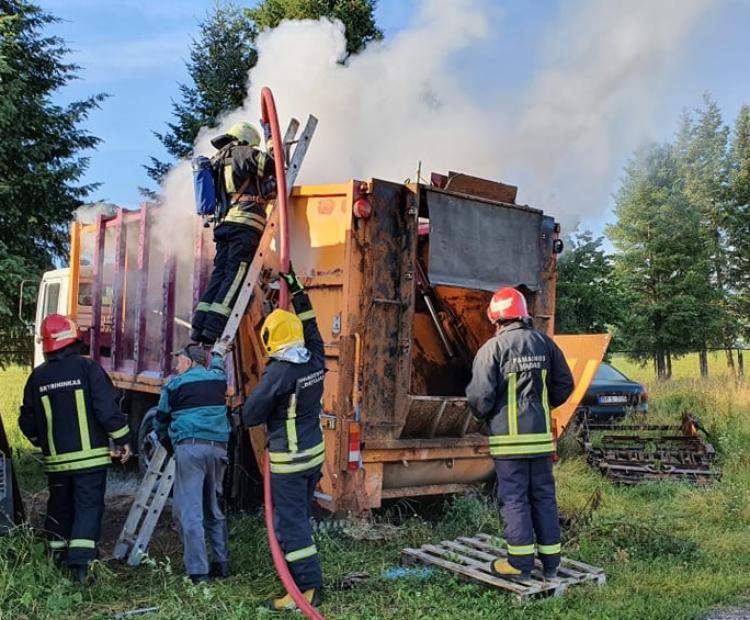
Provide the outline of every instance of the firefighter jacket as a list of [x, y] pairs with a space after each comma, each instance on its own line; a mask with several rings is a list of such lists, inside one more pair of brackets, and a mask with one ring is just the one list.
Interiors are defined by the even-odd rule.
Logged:
[[522, 458], [546, 455], [554, 452], [550, 407], [557, 407], [565, 402], [573, 390], [573, 378], [560, 348], [545, 334], [518, 320], [508, 325], [481, 347], [473, 363], [472, 379], [466, 390], [468, 402], [474, 416], [489, 423], [490, 435], [490, 455], [501, 458]]
[[162, 443], [168, 435], [174, 446], [186, 439], [197, 439], [222, 442], [228, 442], [230, 431], [229, 419], [225, 399], [227, 386], [223, 360], [221, 356], [213, 354], [208, 368], [199, 365], [195, 365], [183, 373], [175, 376], [162, 388], [159, 402], [153, 424], [153, 428]]
[[26, 383], [22, 405], [20, 409], [19, 426], [24, 435], [35, 445], [42, 448], [44, 469], [48, 473], [74, 473], [110, 466], [109, 439], [120, 445], [128, 442], [129, 430], [126, 416], [119, 411], [116, 391], [107, 375], [98, 363], [80, 355], [75, 344], [47, 356], [47, 361], [32, 371]]
[[222, 210], [217, 223], [229, 223], [245, 226], [256, 232], [259, 238], [265, 228], [265, 203], [275, 197], [275, 166], [272, 147], [270, 140], [265, 151], [252, 146], [233, 143], [222, 149], [215, 157], [219, 159], [219, 177], [217, 187], [220, 187], [227, 203], [227, 208]]
[[271, 472], [279, 474], [290, 474], [318, 467], [325, 459], [325, 449], [320, 422], [324, 384], [324, 346], [308, 296], [303, 291], [292, 298], [294, 309], [303, 324], [305, 344], [311, 355], [309, 361], [300, 364], [279, 360], [270, 359], [258, 384], [244, 405], [243, 422], [248, 427], [265, 423], [267, 427]]

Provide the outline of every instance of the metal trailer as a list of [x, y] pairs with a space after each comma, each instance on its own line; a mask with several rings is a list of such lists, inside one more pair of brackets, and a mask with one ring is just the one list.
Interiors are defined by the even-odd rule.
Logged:
[[[558, 225], [540, 210], [515, 204], [516, 188], [460, 174], [433, 175], [430, 183], [401, 184], [375, 179], [328, 185], [294, 187], [289, 209], [292, 263], [310, 295], [325, 343], [327, 369], [322, 419], [327, 455], [316, 498], [328, 510], [365, 511], [391, 498], [456, 492], [492, 477], [487, 439], [471, 417], [463, 394], [475, 351], [492, 333], [484, 311], [493, 290], [502, 285], [516, 285], [525, 293], [537, 327], [553, 334]], [[162, 211], [146, 204], [135, 212], [120, 211], [111, 219], [99, 216], [94, 225], [72, 225], [69, 312], [81, 324], [90, 355], [102, 364], [123, 394], [133, 425], [156, 400], [160, 387], [170, 372], [170, 352], [188, 340], [187, 322], [209, 276], [213, 249], [209, 231], [196, 222], [194, 239], [178, 256], [166, 255], [151, 239], [150, 229]], [[262, 362], [257, 330], [274, 303], [273, 271], [277, 268], [274, 235], [269, 233], [255, 258], [263, 263], [261, 280], [246, 312], [228, 368], [230, 405], [236, 413], [258, 380]], [[577, 387], [569, 401], [553, 413], [556, 429], [563, 431], [588, 386], [609, 342], [606, 335], [556, 336], [573, 370]], [[252, 470], [249, 446], [242, 440], [236, 443], [236, 472]], [[262, 429], [251, 432], [253, 452], [259, 464], [265, 439]], [[232, 489], [237, 496], [246, 487], [236, 475]]]

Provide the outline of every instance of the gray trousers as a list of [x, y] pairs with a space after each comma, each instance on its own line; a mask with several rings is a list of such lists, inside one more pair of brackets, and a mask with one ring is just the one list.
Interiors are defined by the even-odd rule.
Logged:
[[226, 519], [219, 506], [224, 474], [228, 461], [226, 449], [208, 444], [194, 444], [189, 441], [175, 445], [175, 456], [176, 468], [174, 490], [174, 499], [182, 536], [185, 569], [188, 575], [206, 575], [209, 571], [209, 567], [206, 540], [206, 535], [211, 545], [214, 562], [225, 563], [229, 561], [228, 534]]

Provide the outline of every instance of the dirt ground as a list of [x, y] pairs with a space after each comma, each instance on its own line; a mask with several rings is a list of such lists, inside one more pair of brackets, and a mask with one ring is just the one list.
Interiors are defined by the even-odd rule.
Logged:
[[[109, 475], [108, 484], [99, 548], [100, 559], [105, 560], [111, 559], [114, 548], [132, 504], [139, 480], [137, 472]], [[172, 518], [171, 502], [168, 502], [158, 522], [149, 547], [149, 555], [156, 560], [181, 554], [181, 546], [178, 533]], [[25, 509], [33, 527], [43, 529], [48, 494], [46, 490], [35, 494], [24, 496]]]

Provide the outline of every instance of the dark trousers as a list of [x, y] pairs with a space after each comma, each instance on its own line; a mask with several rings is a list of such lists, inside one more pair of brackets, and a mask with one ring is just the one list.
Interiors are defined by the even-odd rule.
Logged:
[[216, 250], [213, 269], [209, 283], [195, 311], [192, 322], [192, 338], [197, 341], [212, 343], [221, 336], [245, 276], [259, 244], [260, 239], [257, 232], [247, 226], [229, 223], [222, 223], [214, 229], [214, 239]]
[[559, 565], [560, 559], [559, 547], [560, 539], [560, 529], [551, 456], [520, 459], [495, 459], [495, 466], [498, 484], [498, 495], [501, 505], [501, 512], [505, 526], [505, 536], [508, 547], [508, 558], [511, 565], [524, 572], [530, 572], [534, 565], [534, 547], [535, 543], [542, 563], [545, 569], [554, 569]]
[[274, 525], [278, 539], [295, 582], [301, 591], [322, 587], [323, 581], [320, 560], [312, 536], [313, 532], [310, 520], [312, 513], [312, 503], [316, 486], [320, 478], [320, 467], [316, 467], [311, 470], [289, 474], [271, 474], [272, 496], [274, 507]]
[[85, 566], [90, 561], [96, 558], [96, 545], [99, 539], [104, 506], [107, 470], [103, 468], [83, 473], [62, 474], [58, 473], [48, 474], [49, 495], [45, 525], [48, 537], [48, 544], [53, 551], [64, 552], [67, 548], [67, 563], [72, 566]]

